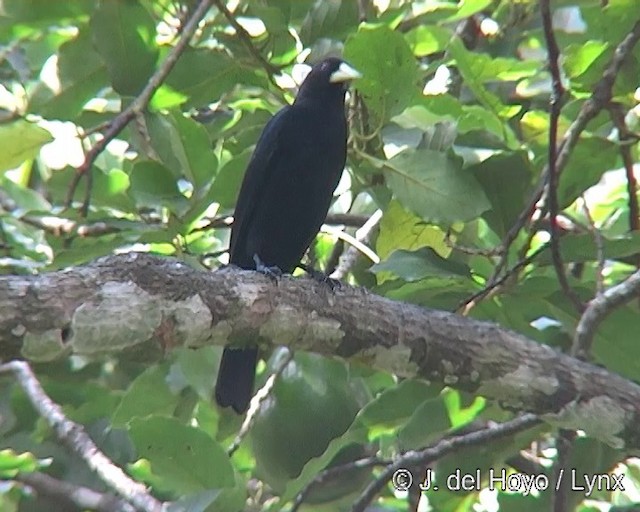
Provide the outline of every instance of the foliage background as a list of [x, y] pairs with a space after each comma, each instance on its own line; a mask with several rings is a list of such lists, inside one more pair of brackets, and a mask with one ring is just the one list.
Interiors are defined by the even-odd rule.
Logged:
[[[548, 243], [554, 226], [548, 190], [534, 209], [527, 208], [545, 179], [549, 153], [551, 78], [538, 2], [526, 0], [411, 1], [295, 0], [215, 1], [193, 39], [151, 100], [98, 156], [85, 174], [78, 174], [89, 151], [113, 124], [108, 124], [140, 94], [176, 42], [196, 3], [185, 1], [70, 0], [62, 2], [3, 0], [0, 4], [0, 267], [2, 273], [44, 272], [81, 264], [114, 251], [139, 250], [180, 257], [194, 266], [213, 268], [223, 264], [235, 198], [252, 149], [267, 119], [294, 97], [302, 61], [340, 53], [364, 75], [349, 98], [350, 141], [347, 169], [331, 212], [351, 215], [321, 234], [308, 256], [315, 265], [333, 272], [346, 246], [335, 231], [355, 235], [363, 220], [381, 210], [382, 218], [365, 240], [381, 261], [360, 257], [343, 277], [388, 297], [490, 320], [568, 352], [581, 311], [574, 305], [576, 295], [583, 304], [636, 269], [640, 244], [636, 181], [640, 51], [635, 47], [616, 74], [611, 98], [581, 132], [552, 194], [557, 195], [559, 266]], [[510, 417], [497, 406], [451, 389], [396, 379], [358, 367], [298, 355], [290, 388], [276, 389], [277, 407], [304, 444], [312, 421], [302, 407], [311, 400], [325, 413], [328, 448], [324, 442], [298, 479], [286, 472], [268, 487], [264, 473], [291, 463], [286, 441], [273, 432], [243, 442], [230, 463], [225, 450], [239, 428], [238, 421], [218, 412], [209, 402], [220, 350], [173, 353], [165, 363], [151, 367], [131, 361], [94, 362], [74, 360], [44, 365], [37, 370], [46, 390], [72, 419], [82, 423], [105, 452], [166, 500], [180, 498], [193, 509], [237, 510], [245, 506], [275, 510], [286, 506], [343, 447], [358, 444], [357, 457], [376, 453], [383, 457], [428, 445], [448, 431]], [[553, 28], [559, 47], [564, 94], [556, 131], [561, 140], [575, 124], [613, 57], [615, 48], [640, 20], [637, 0], [563, 0], [553, 2]], [[43, 470], [58, 479], [103, 490], [105, 486], [59, 446], [12, 381], [0, 381], [0, 447], [11, 449], [0, 453], [0, 509], [5, 510], [52, 510], [20, 483], [19, 472]], [[535, 431], [491, 446], [471, 447], [438, 463], [437, 470], [446, 475], [453, 466], [522, 469], [521, 448], [535, 456], [535, 471], [549, 473], [556, 457], [554, 433]], [[590, 354], [594, 362], [635, 381], [640, 379], [638, 301], [619, 307], [599, 326]], [[571, 465], [584, 474], [627, 470], [627, 493], [598, 492], [587, 501], [577, 493], [569, 501], [579, 510], [605, 510], [638, 502], [636, 461], [583, 436], [575, 441]], [[424, 493], [434, 510], [544, 510], [550, 506], [550, 493], [527, 497], [519, 493]], [[354, 386], [362, 391], [346, 422], [330, 406], [353, 392]], [[386, 488], [380, 497], [387, 510], [405, 510], [407, 498]], [[344, 382], [329, 391], [299, 384], [316, 380]], [[261, 460], [260, 447], [280, 442], [284, 449]], [[275, 367], [275, 359], [262, 367], [262, 383]], [[292, 386], [309, 395], [289, 396]], [[344, 493], [361, 490], [362, 480]], [[563, 273], [569, 285], [558, 284]]]

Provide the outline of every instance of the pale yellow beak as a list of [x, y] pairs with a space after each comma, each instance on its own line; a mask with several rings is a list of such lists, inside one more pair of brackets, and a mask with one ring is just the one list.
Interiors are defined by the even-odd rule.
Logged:
[[344, 62], [340, 64], [337, 70], [332, 73], [329, 78], [329, 83], [338, 83], [345, 82], [356, 79], [362, 77], [362, 74]]

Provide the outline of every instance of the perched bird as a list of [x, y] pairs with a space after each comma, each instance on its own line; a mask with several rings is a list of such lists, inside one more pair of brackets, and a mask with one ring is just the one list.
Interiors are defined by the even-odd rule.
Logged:
[[[230, 243], [230, 263], [245, 269], [254, 269], [268, 273], [293, 272], [319, 230], [325, 218], [345, 164], [347, 131], [344, 102], [348, 82], [361, 76], [358, 72], [339, 58], [327, 58], [314, 66], [301, 85], [293, 104], [282, 109], [267, 123], [259, 139], [245, 174], [236, 205]], [[237, 413], [244, 413], [252, 396], [258, 351], [256, 347], [239, 348], [225, 347], [219, 369], [215, 394], [217, 403], [223, 407], [231, 406]]]

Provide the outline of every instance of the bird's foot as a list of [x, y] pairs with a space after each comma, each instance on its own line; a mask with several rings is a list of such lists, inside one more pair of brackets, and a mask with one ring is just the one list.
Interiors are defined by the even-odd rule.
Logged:
[[297, 266], [305, 271], [310, 277], [316, 281], [326, 285], [333, 291], [342, 287], [342, 283], [338, 280], [330, 277], [322, 271], [317, 270], [310, 266], [302, 263]]
[[261, 273], [269, 278], [276, 283], [282, 277], [283, 273], [279, 267], [275, 266], [267, 266], [260, 258], [257, 254], [254, 254], [253, 259], [255, 263], [256, 267], [256, 271]]

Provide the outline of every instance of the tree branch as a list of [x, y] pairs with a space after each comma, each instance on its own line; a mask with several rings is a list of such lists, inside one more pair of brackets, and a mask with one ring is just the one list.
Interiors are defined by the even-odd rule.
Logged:
[[[638, 21], [617, 47], [609, 64], [605, 69], [603, 76], [595, 86], [592, 95], [583, 104], [576, 118], [566, 131], [557, 153], [556, 162], [556, 172], [559, 176], [568, 162], [570, 156], [579, 140], [581, 134], [586, 128], [588, 124], [603, 108], [607, 107], [611, 99], [614, 82], [624, 62], [640, 39], [640, 21]], [[503, 239], [501, 244], [504, 252], [487, 287], [491, 288], [500, 276], [507, 263], [509, 248], [517, 237], [520, 231], [530, 219], [544, 191], [549, 169], [548, 164], [543, 170], [539, 181], [529, 201], [514, 224], [509, 230]]]
[[89, 265], [36, 276], [0, 276], [0, 358], [24, 358], [45, 362], [73, 354], [89, 357], [117, 356], [151, 361], [177, 346], [225, 345], [232, 340], [258, 340], [266, 346], [279, 344], [323, 354], [360, 360], [377, 369], [438, 382], [497, 400], [503, 406], [542, 415], [544, 421], [563, 428], [578, 428], [615, 447], [640, 448], [640, 386], [602, 368], [583, 362], [496, 325], [387, 299], [345, 285], [334, 291], [311, 279], [284, 277], [276, 284], [263, 275], [230, 267], [214, 272], [198, 271], [177, 260], [138, 253], [104, 257]]
[[572, 352], [578, 357], [587, 357], [594, 339], [598, 325], [615, 309], [625, 303], [640, 295], [640, 271], [637, 271], [624, 281], [612, 287], [600, 294], [589, 303], [577, 326], [572, 348]]
[[16, 475], [15, 480], [23, 483], [31, 487], [44, 499], [51, 499], [62, 504], [65, 508], [70, 507], [80, 510], [89, 510], [99, 512], [135, 512], [135, 508], [127, 502], [112, 495], [98, 492], [89, 488], [56, 479], [44, 473], [36, 472]]
[[547, 48], [548, 60], [552, 79], [552, 89], [550, 101], [550, 115], [547, 182], [547, 196], [550, 224], [551, 250], [553, 264], [561, 289], [580, 314], [584, 309], [582, 302], [573, 289], [570, 287], [565, 270], [560, 249], [560, 235], [557, 220], [559, 209], [557, 193], [559, 181], [559, 173], [556, 166], [558, 120], [560, 115], [562, 99], [564, 92], [560, 74], [559, 62], [560, 52], [553, 32], [550, 0], [541, 0], [540, 7]]
[[[151, 77], [142, 91], [129, 106], [114, 118], [109, 124], [103, 136], [87, 153], [81, 166], [77, 168], [74, 176], [70, 184], [66, 200], [66, 206], [70, 208], [77, 187], [82, 177], [86, 175], [89, 181], [91, 173], [90, 169], [96, 159], [106, 147], [108, 143], [118, 135], [134, 117], [144, 110], [157, 90], [169, 74], [196, 31], [199, 23], [210, 7], [212, 0], [200, 0], [184, 28], [178, 41], [168, 54], [158, 69]], [[81, 213], [85, 218], [88, 212], [90, 198], [90, 187], [88, 182], [86, 195], [81, 209]]]
[[223, 0], [213, 0], [213, 3], [224, 16], [234, 29], [243, 44], [249, 52], [263, 68], [267, 73], [270, 80], [272, 80], [272, 76], [280, 71], [278, 67], [272, 64], [262, 56], [251, 40], [251, 36], [235, 18], [233, 14], [226, 6]]
[[54, 431], [59, 440], [78, 456], [114, 491], [137, 509], [146, 512], [159, 512], [163, 509], [161, 503], [151, 496], [144, 486], [128, 477], [125, 473], [104, 455], [85, 432], [82, 426], [71, 421], [64, 416], [62, 409], [47, 396], [27, 363], [23, 361], [13, 361], [0, 366], [0, 373], [13, 373], [32, 405], [38, 413]]

